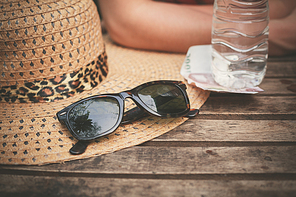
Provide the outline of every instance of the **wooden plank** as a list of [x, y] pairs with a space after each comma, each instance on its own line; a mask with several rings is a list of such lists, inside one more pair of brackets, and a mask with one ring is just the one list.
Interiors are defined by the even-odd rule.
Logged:
[[[164, 147], [136, 146], [113, 153], [88, 159], [69, 162], [65, 165], [58, 164], [43, 166], [32, 166], [28, 167], [20, 166], [0, 166], [1, 173], [7, 172], [7, 170], [18, 170], [14, 172], [18, 174], [23, 171], [37, 175], [41, 173], [48, 173], [52, 176], [59, 176], [63, 173], [87, 173], [94, 174], [98, 173], [109, 174], [140, 174], [144, 175], [159, 174], [167, 174], [171, 175], [180, 174], [222, 174], [241, 173], [245, 174], [252, 173], [296, 173], [296, 146], [262, 146], [240, 147]], [[8, 173], [14, 173], [13, 171]]]
[[153, 141], [162, 142], [172, 141], [173, 142], [191, 142], [234, 142], [238, 143], [245, 142], [296, 142], [296, 120], [215, 120], [193, 119], [189, 119], [183, 124], [169, 132], [153, 140]]
[[292, 78], [296, 77], [296, 62], [294, 61], [292, 62], [268, 62], [267, 67], [266, 76], [264, 76], [268, 78], [271, 77], [283, 77]]
[[277, 95], [275, 96], [284, 95], [296, 95], [296, 78], [265, 78], [260, 86], [264, 91], [265, 92], [261, 92], [257, 95]]
[[2, 197], [19, 196], [29, 196], [33, 197], [46, 196], [72, 196], [126, 196], [130, 197], [137, 196], [170, 196], [175, 197], [186, 196], [203, 197], [210, 196], [217, 197], [226, 196], [230, 197], [235, 196], [245, 197], [249, 196], [256, 197], [274, 197], [278, 196], [283, 197], [291, 197], [295, 196], [296, 190], [296, 181], [291, 181], [287, 180], [283, 181], [271, 180], [273, 181], [255, 180], [237, 180], [233, 181], [201, 180], [156, 180], [134, 179], [93, 178], [77, 177], [61, 177], [57, 179], [52, 177], [14, 176], [2, 175], [0, 182], [0, 191]]
[[296, 109], [296, 100], [295, 96], [262, 96], [262, 97], [254, 95], [245, 95], [228, 94], [224, 94], [224, 95], [212, 97], [211, 95], [201, 109], [200, 115], [205, 114], [220, 114], [233, 115], [237, 114], [246, 115], [251, 115], [257, 118], [259, 114], [261, 118], [264, 118], [264, 115], [282, 115], [281, 118], [282, 120], [284, 115], [293, 115], [287, 117], [295, 119]]
[[268, 62], [285, 62], [289, 61], [292, 62], [296, 62], [296, 55], [294, 54], [290, 54], [292, 55], [282, 56], [277, 57], [275, 56], [269, 56], [268, 58]]

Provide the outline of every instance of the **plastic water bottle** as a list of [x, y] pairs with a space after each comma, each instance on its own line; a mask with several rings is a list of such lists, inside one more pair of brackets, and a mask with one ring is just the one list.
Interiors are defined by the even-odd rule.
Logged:
[[269, 20], [269, 11], [268, 0], [215, 0], [214, 5], [214, 10], [212, 26], [212, 67], [213, 77], [217, 83], [223, 86], [235, 89], [254, 87], [258, 85], [262, 82], [266, 71], [268, 54], [268, 38], [269, 30], [268, 26]]

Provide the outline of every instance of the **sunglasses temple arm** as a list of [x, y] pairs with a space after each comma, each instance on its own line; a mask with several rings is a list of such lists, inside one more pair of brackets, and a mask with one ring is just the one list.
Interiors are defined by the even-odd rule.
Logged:
[[[141, 118], [149, 116], [150, 114], [143, 110], [137, 106], [138, 107], [133, 108], [125, 113], [123, 119], [121, 123], [124, 124], [134, 121]], [[183, 117], [192, 118], [199, 114], [199, 109], [193, 109], [195, 108], [191, 109], [190, 110], [187, 115], [186, 115]]]
[[129, 110], [124, 113], [124, 115], [123, 119], [121, 123], [122, 124], [130, 123], [131, 122], [139, 119], [145, 117], [149, 116], [149, 113], [148, 113], [140, 108], [141, 107], [136, 106], [136, 107]]

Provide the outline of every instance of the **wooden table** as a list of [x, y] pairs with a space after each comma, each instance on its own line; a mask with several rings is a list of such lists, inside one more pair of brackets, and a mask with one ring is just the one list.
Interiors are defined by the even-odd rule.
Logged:
[[196, 196], [200, 197], [217, 196], [252, 196], [272, 196], [289, 197], [296, 196], [296, 57], [291, 56], [284, 58], [269, 58], [266, 77], [260, 87], [266, 91], [255, 95], [224, 94], [212, 93], [203, 107], [199, 116], [186, 122], [182, 125], [162, 136], [138, 146], [125, 149], [114, 153], [87, 159], [43, 166], [0, 166], [0, 196], [132, 196]]

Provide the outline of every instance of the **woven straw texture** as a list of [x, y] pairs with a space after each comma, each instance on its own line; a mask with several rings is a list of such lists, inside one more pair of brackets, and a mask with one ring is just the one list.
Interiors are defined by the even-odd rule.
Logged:
[[[15, 24], [14, 28], [10, 25], [4, 28], [3, 17], [1, 24], [1, 69], [1, 85], [18, 85], [32, 80], [48, 78], [71, 72], [76, 68], [92, 61], [99, 55], [104, 53], [105, 49], [108, 57], [108, 68], [109, 72], [106, 79], [102, 79], [100, 84], [69, 97], [52, 102], [34, 103], [22, 103], [0, 102], [0, 164], [40, 165], [86, 158], [109, 153], [125, 148], [140, 144], [163, 134], [183, 123], [187, 118], [176, 118], [164, 119], [150, 116], [128, 124], [121, 125], [115, 132], [93, 141], [82, 155], [70, 155], [69, 150], [77, 141], [64, 126], [60, 124], [55, 115], [59, 110], [80, 99], [89, 96], [104, 93], [113, 93], [123, 91], [152, 80], [184, 80], [180, 74], [180, 69], [186, 55], [144, 51], [131, 49], [115, 45], [108, 36], [104, 36], [102, 40], [99, 21], [92, 20], [91, 13], [95, 12], [93, 3], [86, 1], [68, 1], [43, 1], [32, 8], [34, 12], [38, 12], [39, 7], [44, 6], [43, 13], [52, 12], [45, 9], [55, 9], [53, 18], [51, 14], [38, 17], [22, 17], [22, 12], [17, 13], [19, 17], [14, 20], [10, 18], [5, 20]], [[91, 45], [82, 55], [77, 53], [75, 57], [82, 61], [73, 66], [75, 62], [70, 59], [59, 62], [51, 63], [50, 58], [57, 54], [56, 61], [63, 52], [62, 38], [57, 36], [61, 32], [55, 32], [51, 27], [56, 27], [70, 11], [62, 8], [63, 2], [80, 6], [75, 7], [75, 15], [79, 16], [70, 23], [75, 24], [78, 29], [76, 38], [83, 38], [94, 45], [96, 49]], [[34, 47], [33, 38], [28, 38], [32, 44], [24, 47], [21, 39], [14, 41], [11, 36], [7, 36], [7, 31], [11, 35], [17, 28], [20, 23], [20, 18], [27, 18], [26, 27], [21, 30], [30, 29], [34, 31], [34, 24], [39, 23], [51, 32], [47, 35], [51, 40], [53, 36], [62, 40], [54, 44], [39, 41], [45, 45], [40, 44]], [[200, 108], [208, 98], [209, 92], [187, 85], [187, 92], [190, 98], [191, 108]], [[3, 15], [5, 9], [7, 14], [11, 10], [10, 6], [15, 7], [21, 7], [24, 11], [26, 7], [25, 0], [18, 3], [8, 3], [2, 6]], [[48, 66], [54, 70], [43, 75], [37, 74], [42, 69], [46, 73], [48, 67], [36, 61], [49, 56]], [[33, 67], [29, 64], [15, 68], [24, 60], [23, 51], [30, 60], [36, 63]], [[77, 41], [73, 49], [68, 45], [67, 55], [71, 51], [77, 51], [77, 47], [86, 47], [87, 43]], [[136, 106], [132, 101], [126, 100], [126, 110]], [[36, 32], [36, 40], [45, 35], [44, 32]], [[79, 25], [84, 19], [92, 21], [87, 25]], [[60, 26], [67, 32], [71, 29], [77, 29], [72, 26], [67, 28]], [[65, 41], [64, 47], [74, 37], [70, 36]], [[22, 59], [13, 58], [15, 50]], [[13, 38], [25, 36], [20, 33]], [[51, 24], [53, 19], [57, 20], [54, 25]], [[54, 45], [56, 54], [51, 50]], [[4, 57], [12, 62], [3, 61]], [[36, 53], [32, 56], [32, 47]], [[22, 72], [29, 72], [20, 77]], [[43, 49], [46, 49], [46, 54], [42, 53]], [[37, 73], [34, 75], [30, 74], [30, 71]], [[66, 16], [65, 23], [69, 23]], [[26, 12], [31, 12], [30, 7]], [[74, 62], [70, 67], [69, 62]], [[91, 35], [88, 39], [85, 35]], [[59, 65], [65, 65], [61, 69]]]
[[[100, 24], [97, 11], [92, 1], [83, 1], [73, 0], [55, 1], [39, 1], [29, 4], [25, 1], [20, 1], [16, 3], [3, 3], [1, 11], [0, 34], [0, 49], [0, 58], [6, 60], [1, 62], [1, 84], [5, 79], [6, 85], [13, 85], [16, 79], [20, 84], [22, 80], [37, 80], [45, 77], [56, 76], [67, 72], [74, 71], [77, 65], [85, 64], [89, 61], [88, 57], [94, 57], [101, 52], [97, 50], [103, 50], [103, 42], [97, 41], [101, 39]], [[92, 46], [95, 44], [99, 46]], [[80, 60], [78, 63], [76, 59]]]

